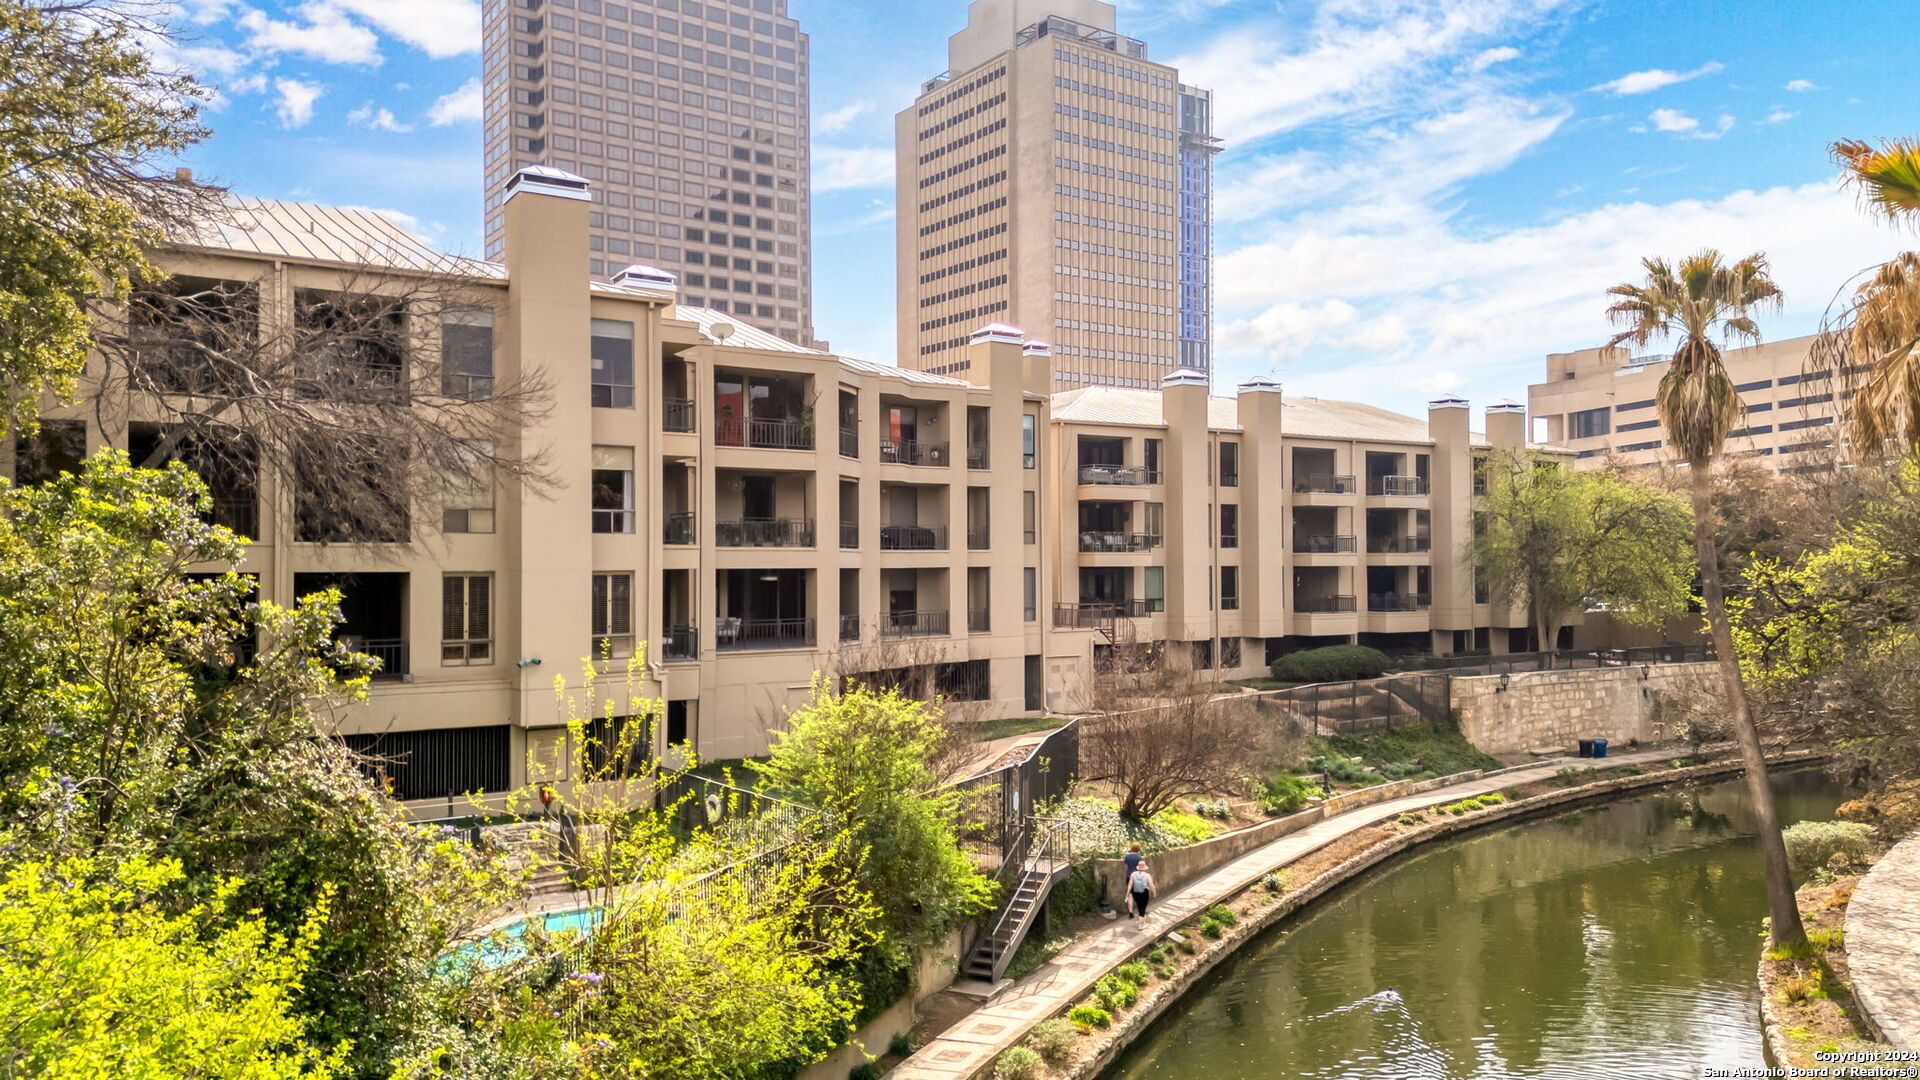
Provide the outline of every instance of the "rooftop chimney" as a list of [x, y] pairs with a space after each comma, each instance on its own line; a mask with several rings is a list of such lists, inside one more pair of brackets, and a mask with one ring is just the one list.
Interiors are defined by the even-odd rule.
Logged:
[[1023, 330], [1006, 323], [997, 322], [980, 327], [969, 336], [969, 343], [992, 342], [1005, 342], [1025, 346], [1026, 336]]
[[633, 264], [625, 267], [614, 274], [610, 280], [616, 284], [672, 290], [676, 288], [677, 276], [671, 272], [651, 265]]
[[508, 200], [523, 192], [530, 192], [583, 201], [590, 201], [589, 182], [584, 178], [549, 166], [537, 165], [523, 168], [514, 174], [507, 182], [505, 189]]

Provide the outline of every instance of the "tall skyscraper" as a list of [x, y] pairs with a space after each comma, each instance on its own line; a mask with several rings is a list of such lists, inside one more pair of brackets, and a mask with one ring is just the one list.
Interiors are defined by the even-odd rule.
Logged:
[[1007, 322], [1052, 342], [1057, 389], [1094, 384], [1158, 389], [1160, 377], [1182, 366], [1211, 374], [1211, 223], [1213, 139], [1210, 91], [1182, 85], [1174, 68], [1148, 60], [1146, 43], [1117, 34], [1114, 6], [1097, 0], [974, 0], [966, 28], [949, 39], [949, 71], [927, 82], [914, 105], [897, 116], [899, 361], [902, 365], [950, 375], [965, 372], [967, 336], [987, 321]]
[[780, 0], [486, 0], [484, 8], [484, 88], [487, 252], [493, 258], [503, 247], [505, 184], [523, 166], [548, 163], [592, 180], [589, 272], [606, 277], [633, 263], [653, 264], [677, 273], [683, 302], [722, 310], [798, 344], [815, 344], [812, 321], [808, 39]]

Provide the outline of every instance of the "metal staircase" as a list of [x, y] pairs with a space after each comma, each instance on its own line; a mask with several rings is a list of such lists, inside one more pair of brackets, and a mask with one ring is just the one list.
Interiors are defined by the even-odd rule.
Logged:
[[1010, 888], [988, 927], [973, 943], [962, 970], [965, 976], [992, 984], [1000, 979], [1018, 947], [1039, 916], [1053, 887], [1067, 875], [1072, 863], [1070, 822], [1035, 819], [1010, 849], [999, 879]]

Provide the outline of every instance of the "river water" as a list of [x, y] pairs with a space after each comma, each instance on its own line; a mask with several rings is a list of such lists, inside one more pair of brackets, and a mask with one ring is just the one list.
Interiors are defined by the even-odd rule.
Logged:
[[[1248, 946], [1187, 995], [1108, 1074], [1109, 1080], [1409, 1080], [1521, 1078], [1659, 1080], [1700, 1077], [1705, 1068], [1763, 1067], [1754, 980], [1765, 906], [1749, 802], [1737, 780], [1597, 807], [1504, 828], [1420, 851], [1350, 884]], [[1783, 822], [1830, 818], [1843, 790], [1815, 771], [1775, 777]]]

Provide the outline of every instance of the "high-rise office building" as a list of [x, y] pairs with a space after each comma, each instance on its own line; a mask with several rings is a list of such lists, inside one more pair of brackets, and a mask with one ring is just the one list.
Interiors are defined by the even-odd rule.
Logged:
[[809, 47], [784, 0], [486, 0], [484, 8], [484, 89], [487, 253], [493, 258], [503, 249], [505, 184], [522, 167], [548, 163], [593, 181], [589, 271], [604, 278], [635, 262], [675, 271], [687, 297], [800, 345], [813, 345], [810, 226]]
[[1211, 220], [1213, 139], [1210, 91], [1180, 84], [1176, 69], [1148, 60], [1146, 43], [1117, 34], [1114, 6], [1096, 0], [974, 0], [966, 28], [949, 39], [949, 71], [927, 82], [915, 104], [897, 116], [899, 361], [902, 365], [950, 375], [966, 371], [968, 334], [986, 319], [1010, 323], [1052, 342], [1057, 388], [1097, 385], [1157, 389], [1161, 377], [1182, 366], [1211, 374]]

